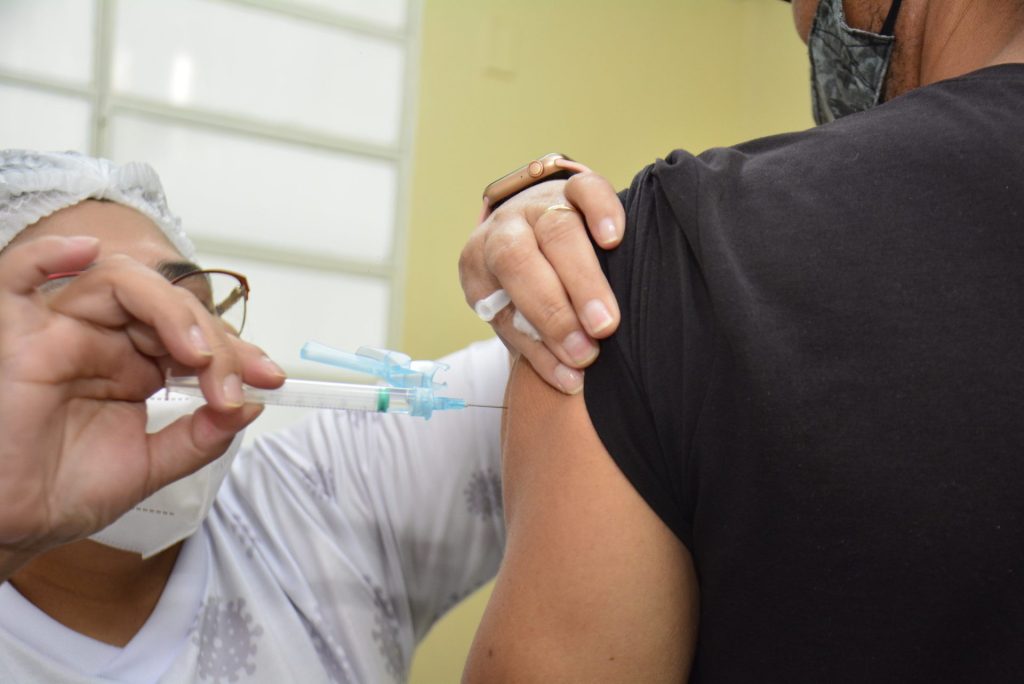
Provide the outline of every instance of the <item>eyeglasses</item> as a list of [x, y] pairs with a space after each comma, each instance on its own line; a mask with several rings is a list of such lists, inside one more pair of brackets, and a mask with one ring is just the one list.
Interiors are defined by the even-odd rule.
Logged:
[[[172, 285], [182, 287], [192, 293], [209, 313], [219, 318], [230, 327], [236, 334], [241, 335], [246, 319], [247, 303], [250, 291], [247, 279], [244, 275], [233, 271], [218, 269], [201, 269], [188, 272], [173, 278], [169, 281]], [[84, 271], [50, 274], [45, 290], [55, 289]]]
[[171, 280], [170, 284], [182, 287], [194, 294], [209, 312], [228, 324], [240, 336], [245, 324], [248, 297], [250, 290], [247, 279], [244, 275], [233, 271], [217, 269], [203, 269], [184, 274]]

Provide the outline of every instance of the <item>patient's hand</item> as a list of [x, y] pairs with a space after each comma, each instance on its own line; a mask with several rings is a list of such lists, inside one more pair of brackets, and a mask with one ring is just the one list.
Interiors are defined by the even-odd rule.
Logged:
[[[625, 226], [624, 211], [611, 183], [597, 174], [583, 172], [565, 181], [549, 181], [529, 188], [503, 203], [473, 232], [460, 257], [460, 276], [466, 299], [471, 307], [498, 289], [505, 289], [513, 301], [490, 322], [507, 346], [525, 356], [545, 381], [565, 393], [576, 394], [582, 387], [582, 369], [592, 363], [598, 353], [597, 339], [608, 337], [619, 325], [619, 309], [601, 269], [587, 231], [602, 248], [614, 248], [621, 240]], [[540, 334], [540, 342], [513, 325], [513, 315], [517, 309]]]

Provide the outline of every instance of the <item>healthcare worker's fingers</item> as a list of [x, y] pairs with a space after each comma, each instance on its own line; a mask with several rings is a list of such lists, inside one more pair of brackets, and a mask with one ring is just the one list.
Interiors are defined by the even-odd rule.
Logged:
[[52, 298], [50, 306], [56, 311], [109, 328], [124, 326], [133, 342], [152, 349], [153, 336], [139, 334], [139, 323], [153, 329], [170, 356], [183, 365], [196, 369], [206, 400], [216, 408], [222, 410], [241, 407], [243, 400], [241, 387], [242, 371], [240, 361], [231, 340], [233, 336], [189, 291], [171, 285], [154, 271], [127, 257], [114, 256], [97, 263]]
[[201, 334], [203, 321], [197, 319], [196, 311], [202, 309], [192, 295], [180, 288], [175, 288], [153, 270], [126, 256], [116, 255], [100, 261], [49, 297], [50, 308], [56, 312], [106, 328], [119, 329], [140, 323], [147, 325], [156, 331], [169, 352], [181, 361], [197, 367], [207, 365], [211, 356], [210, 341]]
[[[262, 388], [271, 389], [281, 386], [287, 376], [283, 369], [274, 362], [260, 347], [233, 336], [231, 340], [239, 359], [241, 367], [241, 378], [247, 384]], [[161, 373], [166, 376], [169, 372], [172, 376], [186, 376], [195, 375], [195, 370], [175, 361], [172, 357], [161, 358]]]
[[136, 350], [143, 355], [156, 359], [169, 356], [169, 351], [155, 328], [139, 321], [133, 321], [122, 328]]
[[146, 484], [144, 496], [148, 496], [162, 487], [195, 471], [217, 458], [225, 452], [236, 434], [257, 418], [263, 412], [263, 405], [246, 404], [237, 410], [220, 413], [208, 405], [201, 407], [192, 414], [181, 418], [157, 432], [147, 436], [149, 459], [149, 477]]
[[[28, 375], [34, 379], [49, 377], [54, 384], [61, 384], [69, 389], [69, 397], [123, 401], [144, 401], [162, 384], [163, 376], [153, 358], [139, 353], [135, 345], [120, 331], [96, 326], [77, 330], [74, 334], [74, 343], [62, 350], [40, 355], [50, 367], [33, 369]], [[50, 339], [61, 337], [61, 328], [56, 328]]]
[[286, 373], [259, 347], [250, 343], [235, 338], [236, 352], [240, 359], [243, 380], [248, 384], [263, 388], [276, 388], [282, 385], [286, 377]]
[[1, 257], [4, 268], [0, 269], [0, 293], [29, 294], [45, 283], [50, 274], [80, 270], [93, 261], [98, 253], [99, 243], [97, 238], [89, 236], [63, 237], [56, 236], [48, 236], [21, 244], [17, 244], [8, 248]]
[[234, 343], [236, 338], [226, 330], [219, 320], [208, 314], [194, 297], [185, 293], [197, 308], [196, 314], [196, 323], [209, 346], [210, 354], [209, 365], [197, 367], [197, 375], [206, 401], [217, 410], [236, 409], [244, 404], [242, 363]]

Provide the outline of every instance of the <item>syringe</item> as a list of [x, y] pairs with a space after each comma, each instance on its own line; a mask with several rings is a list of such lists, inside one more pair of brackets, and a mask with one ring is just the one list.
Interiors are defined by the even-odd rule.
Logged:
[[[288, 379], [278, 389], [264, 389], [242, 384], [245, 402], [271, 405], [408, 414], [428, 419], [435, 410], [466, 409], [467, 403], [462, 399], [434, 396], [433, 389], [422, 387], [407, 388], [318, 381]], [[172, 376], [168, 375], [165, 384], [167, 390], [191, 396], [202, 397], [197, 376]]]

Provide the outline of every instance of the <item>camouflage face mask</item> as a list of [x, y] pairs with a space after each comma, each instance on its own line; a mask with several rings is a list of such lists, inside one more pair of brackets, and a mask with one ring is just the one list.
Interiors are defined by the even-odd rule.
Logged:
[[811, 31], [808, 42], [812, 71], [812, 97], [815, 121], [820, 125], [850, 114], [872, 108], [879, 103], [891, 58], [894, 39], [893, 32], [901, 1], [895, 0], [880, 34], [852, 28], [847, 24], [843, 8], [843, 0], [821, 0]]

